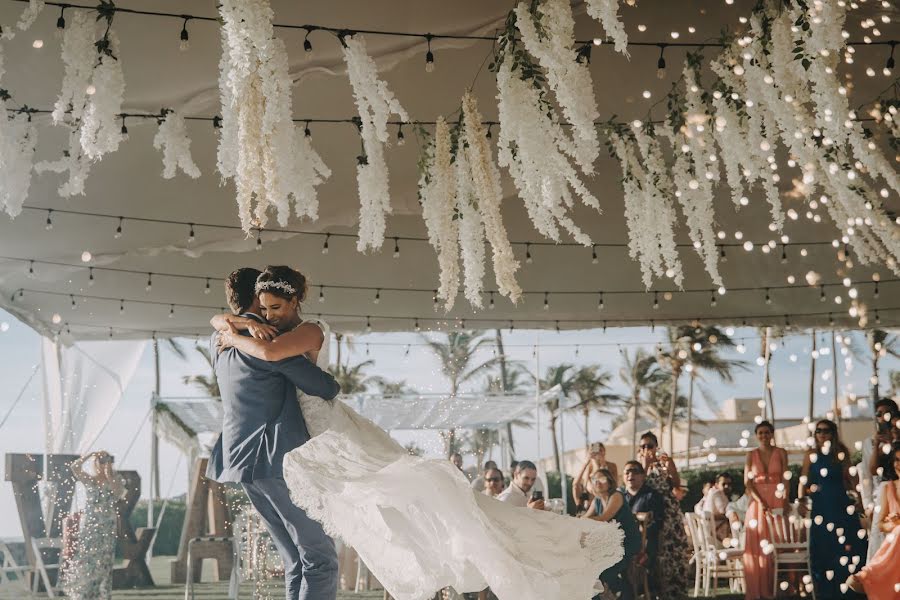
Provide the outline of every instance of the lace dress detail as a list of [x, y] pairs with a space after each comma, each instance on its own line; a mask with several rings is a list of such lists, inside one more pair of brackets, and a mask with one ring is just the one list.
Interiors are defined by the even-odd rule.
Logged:
[[[499, 600], [587, 600], [595, 594], [593, 586], [600, 573], [623, 558], [623, 534], [618, 525], [555, 515], [549, 512], [515, 507], [472, 490], [465, 476], [448, 461], [424, 459], [411, 455], [384, 431], [339, 400], [329, 402], [301, 395], [300, 402], [312, 439], [284, 457], [283, 472], [293, 500], [332, 535], [351, 545], [395, 600], [421, 600], [432, 598], [437, 591], [450, 586], [458, 592], [473, 592], [489, 587]], [[328, 359], [327, 347], [323, 346], [317, 363], [324, 368]], [[328, 326], [320, 322], [328, 340]]]

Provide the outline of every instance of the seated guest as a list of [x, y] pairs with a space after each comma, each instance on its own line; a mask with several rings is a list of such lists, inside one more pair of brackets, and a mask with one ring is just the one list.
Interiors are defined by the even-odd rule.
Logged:
[[[507, 486], [512, 483], [518, 468], [519, 461], [513, 459], [510, 464], [510, 474], [509, 478], [506, 482]], [[543, 493], [544, 491], [542, 479], [539, 476], [535, 481], [532, 489], [534, 492], [538, 492]]]
[[601, 469], [606, 469], [611, 473], [616, 482], [618, 482], [618, 468], [616, 464], [606, 460], [606, 450], [604, 444], [598, 442], [589, 445], [587, 458], [579, 474], [573, 479], [572, 488], [573, 498], [577, 500], [578, 507], [577, 512], [583, 512], [587, 511], [593, 500], [590, 490], [590, 480], [594, 473]]
[[609, 470], [601, 468], [592, 475], [589, 483], [594, 499], [589, 509], [583, 517], [599, 521], [617, 521], [624, 532], [624, 555], [621, 560], [601, 573], [600, 578], [606, 590], [606, 595], [613, 598], [618, 597], [624, 600], [629, 600], [631, 596], [631, 585], [625, 585], [623, 578], [624, 573], [634, 556], [640, 552], [642, 543], [639, 526], [622, 492], [615, 488], [616, 482], [615, 477]]
[[457, 452], [453, 452], [450, 457], [450, 462], [454, 464], [459, 470], [463, 472], [463, 459], [461, 454]]
[[497, 499], [521, 507], [526, 507], [538, 510], [544, 510], [544, 504], [543, 495], [541, 494], [539, 499], [533, 499], [532, 494], [533, 488], [537, 479], [537, 470], [535, 464], [529, 461], [520, 461], [517, 466], [517, 470], [510, 485], [498, 495]]
[[497, 497], [504, 489], [504, 479], [502, 471], [501, 471], [495, 467], [487, 470], [484, 476], [484, 483], [482, 493], [491, 497]]
[[484, 466], [481, 474], [478, 475], [472, 482], [472, 488], [476, 491], [480, 492], [484, 491], [485, 487], [485, 479], [486, 475], [489, 471], [493, 469], [497, 469], [497, 465], [495, 461], [489, 460], [484, 463]]
[[750, 496], [746, 493], [735, 500], [728, 502], [725, 513], [732, 530], [736, 531], [743, 527], [744, 520], [751, 501]]
[[648, 568], [652, 572], [655, 565], [659, 547], [659, 534], [664, 516], [664, 508], [662, 496], [649, 486], [645, 485], [646, 473], [640, 462], [636, 461], [625, 462], [623, 473], [625, 485], [623, 491], [626, 502], [637, 519], [645, 524], [647, 535]]
[[711, 513], [715, 522], [717, 538], [721, 541], [731, 536], [731, 530], [726, 513], [732, 490], [733, 481], [730, 474], [724, 472], [717, 475], [715, 481], [703, 497], [695, 506], [695, 511], [698, 515], [707, 513]]

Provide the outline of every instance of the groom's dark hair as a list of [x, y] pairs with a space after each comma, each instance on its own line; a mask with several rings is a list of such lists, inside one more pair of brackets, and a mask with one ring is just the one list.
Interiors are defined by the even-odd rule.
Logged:
[[226, 300], [233, 313], [237, 314], [241, 314], [247, 311], [253, 304], [256, 295], [255, 290], [256, 281], [261, 272], [254, 268], [244, 267], [234, 271], [226, 278], [225, 285], [225, 290]]

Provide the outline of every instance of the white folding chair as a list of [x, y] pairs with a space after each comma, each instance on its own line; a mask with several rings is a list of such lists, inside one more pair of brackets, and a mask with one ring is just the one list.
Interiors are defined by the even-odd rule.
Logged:
[[[0, 555], [2, 555], [2, 560], [0, 560], [0, 585], [14, 582], [18, 586], [22, 587], [24, 591], [30, 592], [26, 575], [32, 571], [31, 566], [20, 566], [17, 562], [12, 552], [4, 540], [0, 538]], [[10, 579], [11, 574], [14, 578]]]
[[704, 571], [704, 595], [709, 596], [711, 592], [717, 593], [718, 587], [717, 583], [720, 578], [727, 578], [729, 582], [729, 589], [733, 591], [738, 588], [743, 586], [743, 566], [742, 561], [743, 549], [724, 546], [718, 539], [716, 533], [716, 522], [712, 513], [704, 512], [702, 516], [698, 516], [697, 520], [701, 536], [701, 541], [704, 551], [705, 566]]
[[[32, 593], [37, 593], [40, 580], [44, 585], [49, 598], [53, 598], [57, 597], [58, 588], [51, 584], [48, 569], [56, 569], [58, 574], [57, 581], [59, 580], [61, 573], [59, 573], [63, 547], [63, 542], [62, 538], [49, 538], [31, 538], [32, 548], [34, 552], [36, 576], [32, 579]], [[56, 565], [45, 562], [43, 551], [47, 550], [58, 550], [58, 557]]]
[[815, 600], [815, 587], [812, 582], [811, 575], [809, 544], [804, 520], [798, 516], [788, 516], [766, 512], [766, 518], [774, 560], [773, 595], [777, 595], [779, 587], [779, 573], [804, 573], [803, 581], [806, 591], [810, 592]]
[[685, 525], [690, 535], [693, 550], [690, 563], [693, 563], [695, 572], [694, 589], [694, 596], [699, 597], [703, 578], [705, 564], [704, 555], [704, 549], [702, 543], [702, 535], [699, 528], [698, 515], [692, 511], [684, 514]]

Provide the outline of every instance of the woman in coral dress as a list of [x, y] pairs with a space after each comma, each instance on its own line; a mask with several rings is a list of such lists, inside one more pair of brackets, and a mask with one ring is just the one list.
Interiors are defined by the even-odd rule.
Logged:
[[900, 448], [896, 444], [893, 449], [892, 474], [885, 473], [886, 480], [881, 484], [880, 497], [880, 512], [876, 512], [876, 524], [886, 536], [878, 551], [861, 571], [847, 580], [848, 586], [855, 591], [866, 594], [869, 600], [896, 600], [900, 595], [900, 482], [897, 477], [900, 473]]
[[766, 512], [783, 510], [787, 502], [787, 494], [779, 490], [778, 484], [783, 482], [784, 473], [787, 468], [787, 454], [785, 450], [774, 445], [774, 426], [766, 420], [756, 425], [755, 432], [759, 447], [748, 454], [745, 469], [745, 480], [746, 490], [751, 499], [746, 515], [745, 526], [746, 537], [743, 561], [745, 584], [745, 600], [754, 600], [773, 597], [774, 579], [774, 563], [772, 555], [765, 552], [760, 542], [771, 539], [766, 518]]

